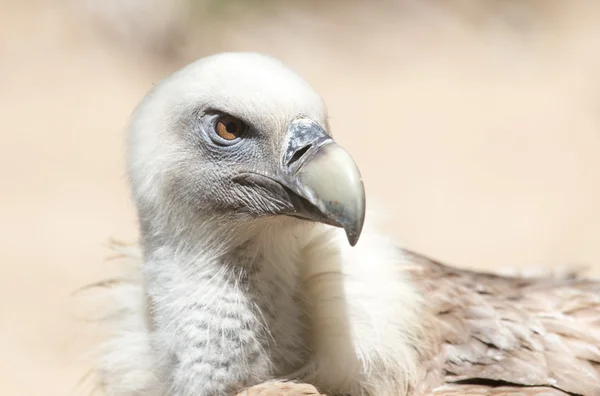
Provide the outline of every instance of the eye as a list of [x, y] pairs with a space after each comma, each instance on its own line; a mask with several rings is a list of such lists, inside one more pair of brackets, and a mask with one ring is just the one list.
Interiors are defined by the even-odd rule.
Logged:
[[245, 123], [238, 119], [229, 115], [225, 115], [218, 118], [215, 124], [214, 129], [218, 136], [225, 140], [230, 141], [234, 140], [238, 138], [245, 132], [247, 128]]

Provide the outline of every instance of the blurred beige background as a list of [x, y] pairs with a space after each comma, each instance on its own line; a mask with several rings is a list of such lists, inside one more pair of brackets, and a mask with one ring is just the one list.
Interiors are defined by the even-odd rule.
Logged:
[[196, 0], [193, 5], [176, 0], [86, 1], [0, 0], [0, 239], [0, 395], [69, 395], [90, 392], [90, 386], [75, 387], [88, 367], [78, 359], [93, 342], [72, 307], [72, 291], [119, 270], [104, 258], [111, 254], [105, 246], [109, 238], [136, 241], [136, 224], [123, 173], [123, 137], [128, 114], [154, 82], [191, 60], [213, 52], [229, 50], [261, 51], [281, 58], [307, 78], [329, 103], [332, 127], [337, 139], [353, 153], [364, 173], [370, 202], [381, 201], [389, 230], [402, 245], [463, 267], [494, 269], [534, 266], [552, 267], [575, 263], [591, 264], [595, 275], [600, 273], [600, 6], [597, 1], [426, 1], [306, 1]]

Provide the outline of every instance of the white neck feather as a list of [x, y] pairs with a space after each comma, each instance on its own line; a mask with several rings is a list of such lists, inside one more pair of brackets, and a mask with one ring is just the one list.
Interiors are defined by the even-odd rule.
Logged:
[[[203, 393], [204, 388], [194, 388], [194, 380], [206, 386], [208, 379], [183, 366], [187, 359], [212, 358], [211, 349], [203, 350], [201, 357], [193, 355], [195, 345], [217, 343], [218, 337], [228, 337], [227, 325], [230, 317], [242, 322], [241, 330], [234, 327], [234, 331], [247, 346], [240, 354], [253, 359], [250, 369], [247, 362], [231, 370], [241, 370], [240, 375], [247, 377], [249, 384], [280, 376], [310, 382], [333, 394], [392, 396], [400, 395], [413, 384], [417, 375], [421, 304], [420, 295], [404, 276], [401, 252], [367, 222], [358, 245], [353, 248], [348, 245], [342, 230], [287, 218], [277, 218], [244, 225], [243, 232], [234, 233], [230, 227], [212, 227], [225, 234], [211, 233], [211, 239], [191, 238], [183, 243], [149, 247], [145, 253], [144, 285], [137, 294], [137, 303], [131, 301], [136, 294], [130, 289], [122, 292], [130, 299], [121, 303], [141, 308], [130, 311], [132, 316], [120, 322], [123, 332], [110, 343], [120, 351], [105, 349], [105, 368], [117, 389], [145, 390], [151, 395]], [[149, 296], [151, 315], [147, 317], [145, 294]], [[224, 392], [215, 381], [214, 394]], [[205, 328], [198, 332], [198, 323], [207, 323]], [[170, 383], [170, 389], [161, 388], [160, 383]], [[154, 364], [147, 365], [152, 354]], [[215, 356], [221, 356], [221, 351], [215, 350]]]

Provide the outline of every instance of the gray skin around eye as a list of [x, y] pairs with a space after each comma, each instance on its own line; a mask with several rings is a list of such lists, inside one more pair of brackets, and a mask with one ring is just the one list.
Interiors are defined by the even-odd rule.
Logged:
[[[181, 168], [171, 177], [172, 193], [180, 196], [178, 201], [188, 202], [195, 210], [208, 210], [219, 213], [233, 210], [255, 216], [268, 216], [290, 207], [286, 202], [287, 192], [279, 186], [272, 186], [267, 178], [259, 181], [246, 179], [242, 182], [237, 177], [242, 173], [255, 172], [259, 174], [272, 174], [277, 166], [278, 153], [274, 152], [273, 147], [265, 137], [265, 133], [246, 123], [247, 129], [241, 137], [229, 143], [218, 136], [214, 130], [216, 122], [223, 115], [216, 113], [206, 113], [193, 116], [188, 125], [187, 131], [182, 131], [181, 138], [187, 141], [186, 148], [182, 155]], [[197, 175], [194, 179], [202, 182], [189, 185], [190, 175]]]

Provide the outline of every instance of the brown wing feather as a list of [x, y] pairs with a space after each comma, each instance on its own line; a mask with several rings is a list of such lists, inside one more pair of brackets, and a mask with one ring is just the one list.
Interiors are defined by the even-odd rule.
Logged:
[[568, 396], [569, 394], [554, 388], [544, 387], [523, 387], [516, 389], [515, 386], [508, 386], [496, 387], [481, 385], [461, 385], [454, 384], [444, 386], [428, 394], [428, 396]]
[[302, 383], [275, 381], [271, 381], [256, 385], [246, 389], [237, 394], [237, 396], [324, 396], [313, 385]]
[[427, 341], [432, 347], [424, 358], [424, 379], [417, 392], [426, 394], [439, 387], [432, 395], [506, 395], [511, 394], [534, 395], [549, 395], [570, 394], [590, 396], [600, 395], [600, 282], [576, 279], [529, 279], [512, 278], [451, 268], [415, 253], [406, 252], [412, 264], [410, 271], [426, 297], [426, 304], [433, 331]]

